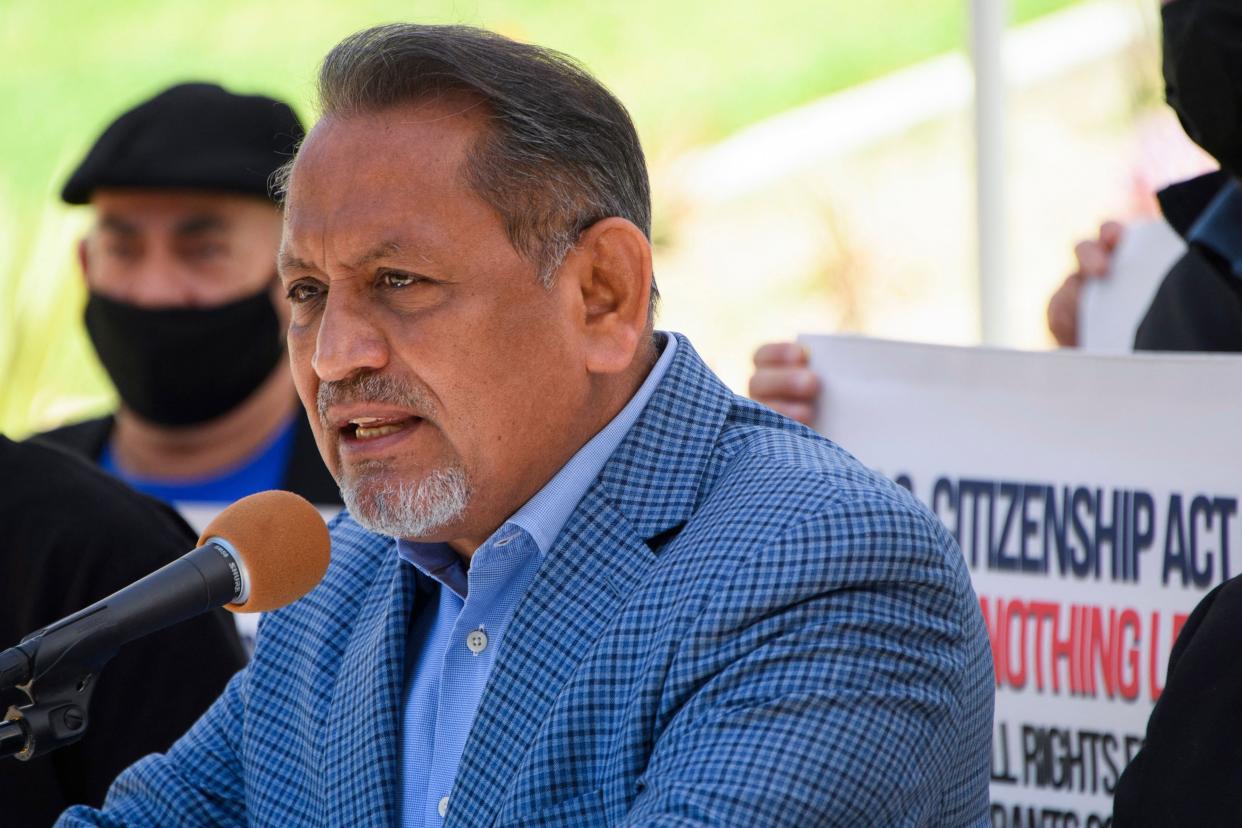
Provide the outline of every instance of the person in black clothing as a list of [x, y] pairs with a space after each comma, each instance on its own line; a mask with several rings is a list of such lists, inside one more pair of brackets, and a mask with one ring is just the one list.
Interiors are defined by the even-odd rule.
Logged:
[[[1188, 249], [1167, 274], [1136, 334], [1134, 350], [1242, 352], [1242, 187], [1238, 181], [1242, 168], [1242, 8], [1235, 0], [1162, 0], [1163, 69], [1167, 100], [1189, 137], [1221, 163], [1220, 171], [1171, 186], [1157, 195], [1166, 221], [1187, 241]], [[1060, 345], [1075, 346], [1078, 294], [1084, 277], [1105, 275], [1120, 228], [1105, 226], [1098, 241], [1079, 245], [1079, 270], [1068, 278], [1048, 305], [1049, 326]]]
[[96, 221], [78, 251], [89, 294], [84, 319], [93, 344], [121, 399], [117, 413], [37, 435], [94, 461], [140, 490], [169, 502], [223, 504], [260, 490], [283, 487], [324, 506], [340, 504], [339, 492], [320, 457], [291, 381], [284, 351], [287, 304], [274, 273], [282, 218], [269, 193], [268, 179], [289, 159], [303, 129], [289, 105], [266, 97], [234, 94], [212, 84], [192, 83], [172, 87], [122, 115], [104, 131], [62, 189], [65, 202], [91, 205]]
[[[129, 488], [80, 459], [54, 447], [13, 442], [0, 435], [0, 526], [5, 527], [5, 541], [0, 546], [0, 649], [13, 645], [26, 635], [121, 588], [187, 552], [195, 546], [195, 535], [172, 509]], [[62, 810], [74, 803], [101, 803], [110, 783], [119, 772], [145, 754], [165, 750], [206, 710], [245, 659], [229, 614], [217, 610], [126, 645], [100, 673], [90, 708], [90, 726], [80, 742], [33, 760], [0, 759], [0, 824], [25, 827], [50, 825]], [[4, 705], [18, 703], [18, 698], [4, 698]]]
[[[1189, 617], [1171, 652], [1165, 687], [1149, 720], [1144, 745], [1122, 774], [1114, 794], [1114, 828], [1141, 826], [1237, 826], [1242, 824], [1242, 662], [1238, 645], [1242, 638], [1242, 576], [1236, 576], [1208, 593]], [[1191, 341], [1229, 345], [1242, 342], [1242, 212], [1242, 193], [1235, 177], [1242, 173], [1242, 7], [1234, 0], [1174, 0], [1164, 6], [1165, 70], [1169, 99], [1190, 136], [1219, 160], [1228, 178], [1219, 184], [1188, 235], [1193, 268], [1214, 274], [1226, 288], [1208, 292], [1190, 271], [1181, 275], [1182, 286], [1168, 314], [1155, 320], [1169, 330], [1198, 325], [1211, 332], [1211, 341], [1196, 333]], [[1236, 346], [1206, 350], [1242, 350]]]

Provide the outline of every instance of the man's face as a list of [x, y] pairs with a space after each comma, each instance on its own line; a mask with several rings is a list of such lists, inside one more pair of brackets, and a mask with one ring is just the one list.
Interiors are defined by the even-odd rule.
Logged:
[[105, 189], [94, 192], [91, 202], [96, 214], [96, 223], [81, 247], [81, 262], [90, 289], [109, 298], [145, 307], [209, 307], [228, 303], [258, 292], [271, 283], [280, 236], [280, 212], [269, 202], [257, 197], [196, 191]]
[[468, 187], [460, 167], [467, 152], [486, 126], [483, 111], [469, 101], [439, 99], [371, 115], [323, 120], [309, 135], [295, 164], [288, 195], [280, 274], [293, 304], [288, 346], [298, 391], [311, 416], [319, 446], [355, 517], [373, 529], [410, 538], [447, 541], [468, 554], [544, 484], [580, 445], [578, 420], [589, 399], [589, 382], [581, 338], [581, 297], [571, 280], [559, 280], [549, 291], [538, 282], [535, 267], [512, 248], [500, 217]]

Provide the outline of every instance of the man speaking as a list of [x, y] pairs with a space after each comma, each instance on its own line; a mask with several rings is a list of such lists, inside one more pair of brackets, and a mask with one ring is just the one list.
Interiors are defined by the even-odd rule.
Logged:
[[322, 584], [306, 598], [267, 617], [254, 660], [169, 753], [145, 758], [117, 779], [102, 812], [73, 808], [62, 824], [329, 825], [986, 825], [993, 682], [987, 637], [959, 550], [935, 518], [901, 490], [812, 432], [729, 392], [682, 337], [654, 331], [649, 190], [642, 150], [624, 107], [565, 56], [472, 28], [389, 25], [350, 36], [326, 57], [319, 80], [321, 116], [289, 170], [280, 274], [293, 307], [288, 343], [297, 387], [350, 512], [333, 523], [333, 562]]

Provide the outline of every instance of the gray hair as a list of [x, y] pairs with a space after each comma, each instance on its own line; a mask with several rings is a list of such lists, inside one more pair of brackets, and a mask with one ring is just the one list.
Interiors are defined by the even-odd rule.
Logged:
[[[490, 113], [491, 130], [469, 152], [463, 171], [472, 189], [500, 215], [514, 249], [536, 266], [542, 284], [550, 287], [554, 274], [583, 231], [605, 217], [625, 217], [651, 238], [650, 188], [644, 155], [634, 126], [622, 103], [573, 59], [553, 50], [517, 42], [477, 27], [391, 24], [363, 30], [345, 39], [327, 54], [320, 69], [318, 91], [321, 114], [347, 116], [378, 112], [406, 102], [458, 91], [480, 97]], [[652, 284], [652, 309], [659, 293]]]

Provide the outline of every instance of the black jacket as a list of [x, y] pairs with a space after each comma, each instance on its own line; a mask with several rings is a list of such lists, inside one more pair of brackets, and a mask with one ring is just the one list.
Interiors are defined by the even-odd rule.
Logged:
[[1219, 213], [1205, 215], [1226, 189], [1237, 191], [1238, 185], [1220, 171], [1171, 186], [1158, 194], [1166, 221], [1189, 242], [1187, 251], [1173, 266], [1165, 277], [1136, 333], [1135, 350], [1160, 351], [1242, 352], [1242, 280], [1237, 273], [1242, 264], [1242, 223], [1235, 224], [1231, 216]]
[[1198, 605], [1183, 628], [1171, 652], [1167, 684], [1150, 717], [1144, 746], [1122, 774], [1114, 798], [1114, 828], [1195, 826], [1199, 828], [1242, 825], [1242, 577], [1235, 577], [1213, 590]]
[[[297, 416], [292, 450], [281, 488], [300, 495], [316, 505], [342, 504], [338, 486], [324, 464], [305, 416]], [[68, 425], [37, 435], [31, 439], [56, 445], [94, 462], [101, 456], [115, 425], [114, 416], [105, 416]]]
[[[0, 648], [10, 647], [26, 635], [120, 589], [192, 549], [197, 536], [170, 507], [134, 491], [92, 465], [53, 446], [12, 442], [0, 435], [0, 524], [5, 530], [0, 546]], [[221, 610], [198, 617], [126, 645], [100, 673], [89, 711], [90, 721], [86, 735], [75, 744], [29, 762], [0, 758], [0, 825], [48, 826], [63, 809], [74, 803], [100, 804], [114, 776], [144, 754], [166, 750], [208, 707], [245, 660], [231, 616]], [[0, 700], [2, 707], [25, 700], [17, 693]]]

